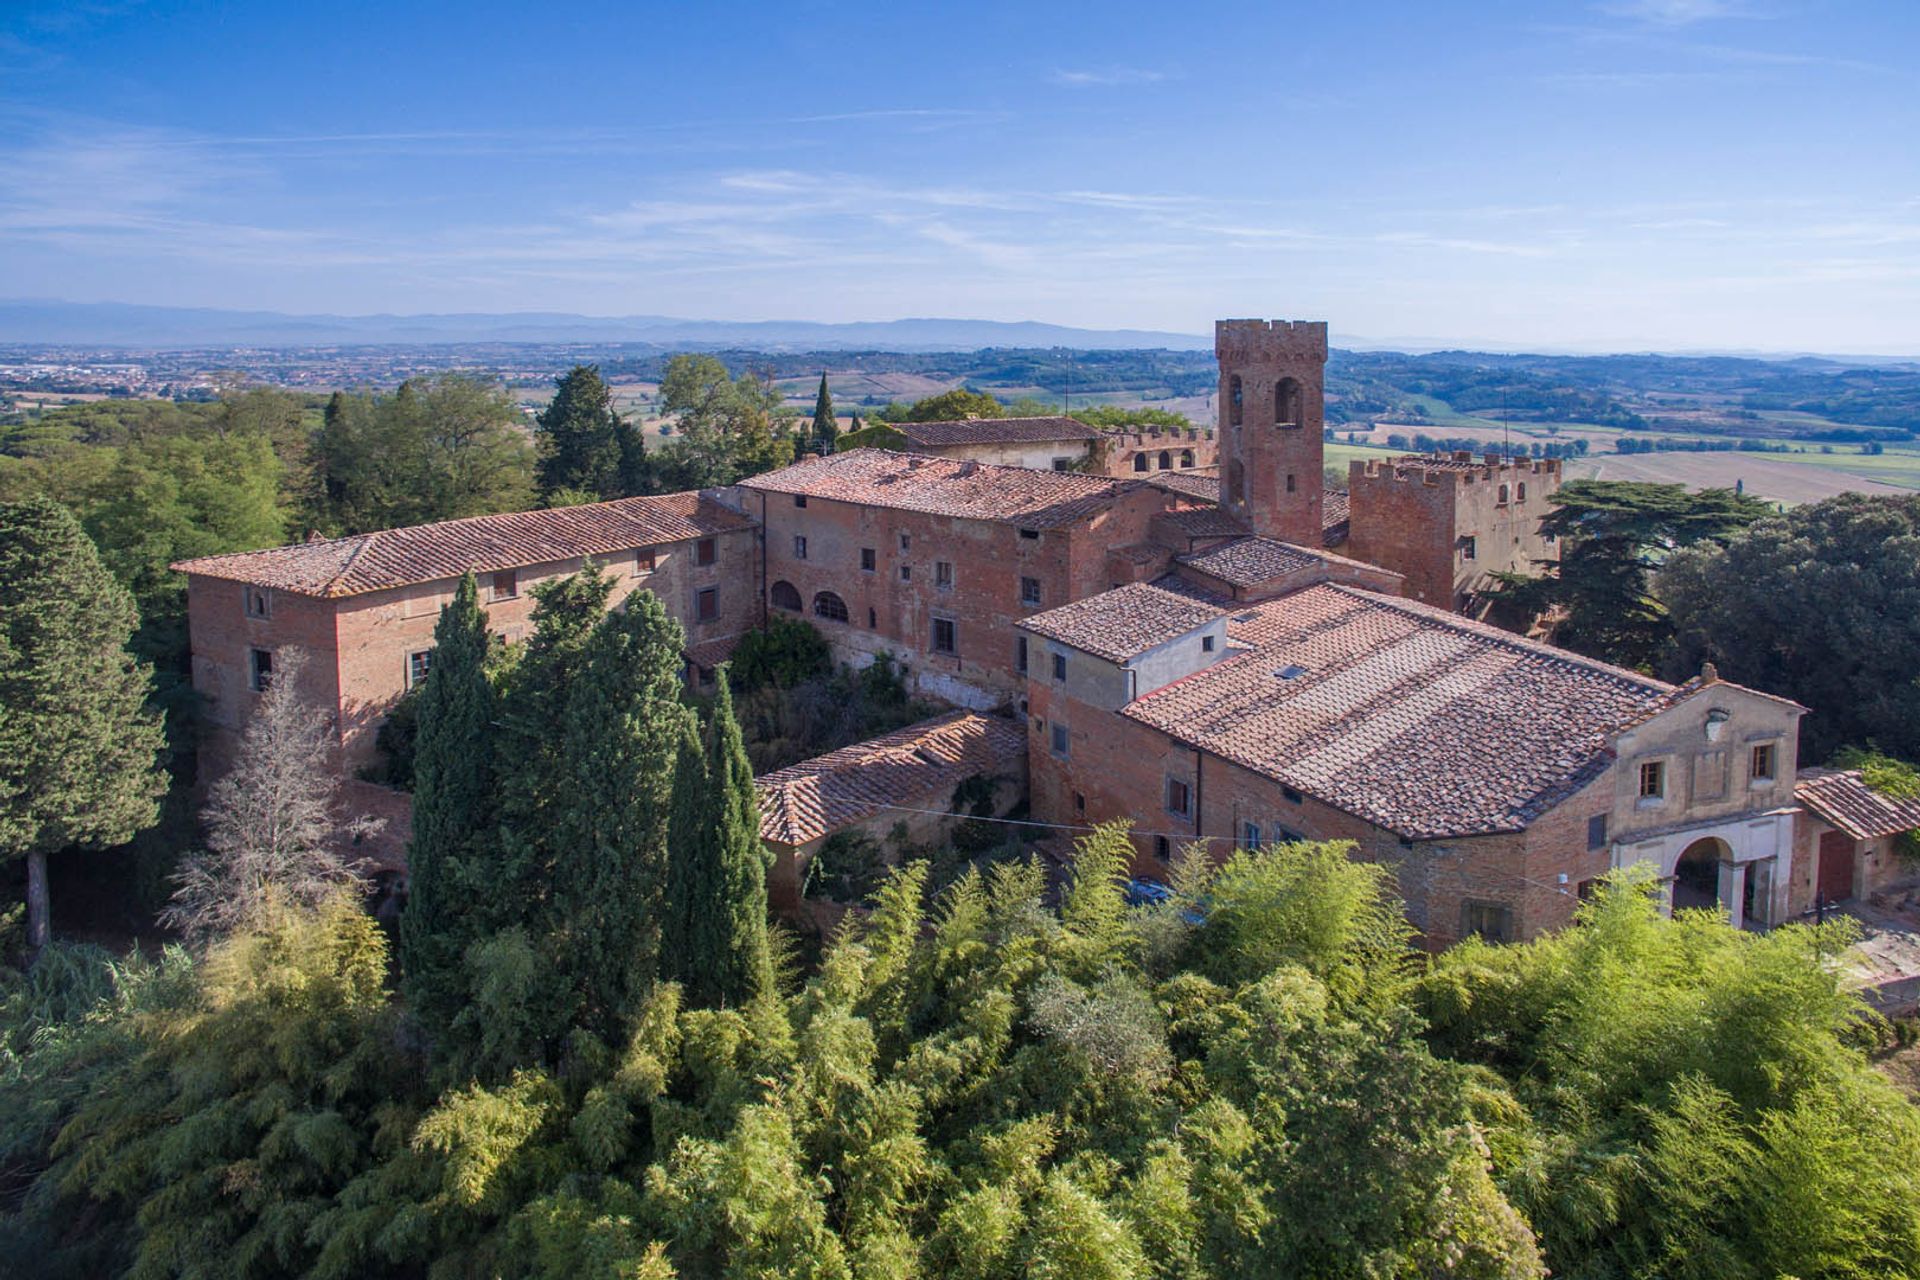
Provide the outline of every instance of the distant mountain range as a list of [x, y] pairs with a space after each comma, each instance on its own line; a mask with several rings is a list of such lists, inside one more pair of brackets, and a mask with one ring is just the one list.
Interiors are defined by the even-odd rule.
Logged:
[[210, 346], [287, 346], [521, 343], [633, 343], [806, 350], [875, 349], [894, 351], [945, 351], [1000, 347], [1103, 349], [1166, 348], [1184, 350], [1212, 349], [1212, 336], [1139, 330], [1091, 330], [1034, 322], [925, 318], [835, 324], [801, 321], [703, 321], [661, 316], [596, 317], [546, 312], [339, 316], [24, 299], [0, 301], [0, 343], [175, 348]]

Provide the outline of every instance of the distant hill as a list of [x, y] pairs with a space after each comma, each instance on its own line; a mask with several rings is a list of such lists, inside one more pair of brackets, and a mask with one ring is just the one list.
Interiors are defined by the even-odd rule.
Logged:
[[60, 344], [154, 348], [462, 343], [640, 343], [812, 350], [873, 349], [901, 351], [970, 350], [988, 347], [1212, 350], [1212, 335], [1132, 330], [1090, 330], [1033, 322], [922, 318], [836, 324], [800, 321], [700, 321], [661, 316], [595, 317], [547, 312], [339, 316], [26, 299], [0, 301], [0, 343]]

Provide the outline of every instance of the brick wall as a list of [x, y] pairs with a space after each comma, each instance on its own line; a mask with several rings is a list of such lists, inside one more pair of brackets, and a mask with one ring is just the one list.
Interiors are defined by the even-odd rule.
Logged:
[[1216, 431], [1202, 428], [1162, 429], [1135, 432], [1110, 432], [1101, 446], [1098, 469], [1117, 478], [1140, 478], [1166, 471], [1215, 468], [1220, 460]]
[[[1219, 361], [1220, 453], [1223, 507], [1261, 534], [1305, 546], [1317, 546], [1321, 540], [1324, 483], [1323, 394], [1327, 331], [1325, 323], [1225, 319], [1216, 323], [1216, 354]], [[1276, 390], [1283, 382], [1296, 390], [1283, 422]]]
[[[1407, 575], [1405, 596], [1439, 607], [1458, 610], [1468, 604], [1467, 596], [1493, 588], [1495, 572], [1539, 573], [1538, 561], [1558, 559], [1558, 546], [1542, 537], [1539, 523], [1552, 509], [1551, 497], [1561, 482], [1559, 461], [1495, 461], [1490, 458], [1466, 469], [1423, 466], [1418, 462], [1353, 462], [1349, 467], [1350, 521], [1348, 555]], [[1470, 462], [1470, 455], [1455, 454], [1455, 463]], [[1466, 558], [1468, 539], [1474, 555]]]

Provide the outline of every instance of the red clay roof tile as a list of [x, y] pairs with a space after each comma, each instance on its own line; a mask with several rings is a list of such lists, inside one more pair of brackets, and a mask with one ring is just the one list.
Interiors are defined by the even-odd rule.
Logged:
[[926, 422], [899, 422], [887, 424], [900, 432], [916, 445], [929, 448], [961, 445], [1066, 441], [1084, 442], [1099, 439], [1103, 433], [1069, 417], [1059, 416], [953, 420]]
[[858, 449], [822, 457], [813, 457], [777, 471], [742, 480], [743, 488], [932, 514], [1009, 523], [1032, 528], [1059, 528], [1086, 520], [1109, 508], [1117, 498], [1140, 487], [1139, 483], [1071, 472], [1055, 472], [877, 449]]

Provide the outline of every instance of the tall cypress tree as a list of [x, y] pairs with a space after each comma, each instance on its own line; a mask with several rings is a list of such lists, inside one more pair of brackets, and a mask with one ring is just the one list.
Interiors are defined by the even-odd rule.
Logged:
[[623, 1041], [651, 988], [659, 963], [659, 914], [667, 868], [667, 838], [677, 754], [691, 713], [681, 704], [683, 630], [650, 591], [639, 590], [597, 626], [586, 647], [586, 664], [568, 697], [563, 736], [570, 779], [556, 811], [552, 936], [560, 951], [554, 958], [557, 969], [573, 977], [577, 1022], [609, 1041]]
[[498, 704], [486, 667], [490, 640], [473, 573], [461, 578], [453, 601], [444, 607], [437, 625], [430, 669], [419, 693], [412, 837], [409, 849], [409, 899], [400, 923], [401, 956], [409, 995], [415, 1009], [428, 1023], [444, 1027], [455, 1013], [463, 985], [457, 970], [462, 953], [477, 931], [464, 905], [500, 887], [476, 879], [486, 861], [482, 847], [493, 839], [495, 780], [492, 751]]
[[833, 453], [838, 431], [826, 374], [823, 370], [820, 380], [813, 417], [812, 435], [814, 449], [823, 455]]
[[622, 496], [623, 461], [632, 469], [632, 441], [627, 442], [627, 457], [623, 459], [622, 421], [612, 407], [612, 394], [594, 365], [578, 365], [556, 380], [556, 394], [536, 420], [540, 451], [535, 474], [543, 501], [559, 490], [580, 491], [604, 500]]
[[28, 944], [38, 953], [51, 935], [47, 858], [57, 851], [122, 843], [155, 821], [166, 778], [156, 762], [164, 740], [160, 716], [145, 707], [151, 684], [149, 669], [130, 655], [126, 646], [139, 621], [132, 597], [108, 572], [95, 546], [67, 508], [38, 496], [0, 506], [0, 856], [27, 859]]
[[696, 962], [694, 920], [703, 914], [702, 893], [711, 881], [706, 871], [711, 861], [707, 823], [707, 767], [705, 747], [692, 717], [688, 717], [679, 745], [672, 791], [667, 880], [662, 908], [661, 973], [665, 979], [678, 982], [691, 993], [701, 986], [703, 979]]
[[723, 668], [717, 682], [719, 691], [707, 726], [702, 815], [695, 838], [688, 843], [687, 857], [700, 859], [684, 873], [691, 890], [687, 900], [688, 940], [682, 967], [690, 1005], [743, 1006], [765, 988], [771, 977], [767, 929], [766, 852], [760, 838], [757, 798], [751, 769]]

